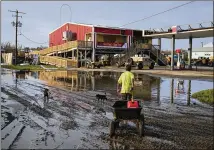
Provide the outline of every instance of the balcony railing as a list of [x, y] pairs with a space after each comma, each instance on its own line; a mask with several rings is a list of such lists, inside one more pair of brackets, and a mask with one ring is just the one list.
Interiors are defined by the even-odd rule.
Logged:
[[77, 42], [78, 48], [82, 49], [80, 48], [92, 48], [93, 46], [93, 42], [91, 41], [77, 41], [78, 43]]
[[71, 41], [57, 46], [53, 46], [42, 50], [40, 51], [34, 51], [29, 54], [33, 54], [46, 55], [48, 54], [57, 52], [61, 51], [65, 51], [78, 48], [86, 48], [91, 49], [93, 45], [94, 44], [90, 41]]

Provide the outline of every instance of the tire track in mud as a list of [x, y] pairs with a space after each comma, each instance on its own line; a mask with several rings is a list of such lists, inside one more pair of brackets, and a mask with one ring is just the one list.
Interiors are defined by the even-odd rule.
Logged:
[[[11, 97], [15, 99], [22, 104], [27, 107], [28, 106], [32, 104], [29, 101], [30, 97], [31, 98], [25, 91], [21, 90], [16, 91], [15, 93], [18, 93], [19, 93], [19, 96], [17, 94], [14, 94], [14, 92], [17, 88], [9, 87], [7, 85], [7, 89], [10, 89], [8, 90], [3, 89], [4, 92], [8, 95], [13, 96]], [[57, 109], [57, 106], [60, 107], [58, 106], [60, 105], [56, 105], [56, 107], [53, 107], [48, 105], [48, 108], [52, 108], [51, 110], [55, 111], [53, 112], [58, 112], [62, 115], [66, 116], [70, 118], [72, 118], [72, 115], [68, 115], [68, 112], [61, 110]], [[87, 113], [87, 110], [91, 110], [90, 109], [82, 107], [78, 107], [80, 106], [78, 104], [75, 109], [79, 111], [83, 111], [83, 112]], [[74, 96], [76, 97], [74, 98], [78, 98], [79, 101], [86, 101], [84, 100], [82, 100], [81, 96], [78, 94]], [[73, 106], [75, 103], [75, 102], [70, 104], [69, 103], [64, 103], [64, 105], [67, 104], [69, 107], [72, 106], [71, 108], [73, 108]], [[37, 125], [38, 126], [39, 126], [45, 130], [46, 130], [42, 125], [35, 122]], [[93, 101], [88, 105], [90, 106], [94, 104]], [[65, 95], [65, 97], [69, 97], [71, 95]], [[79, 115], [75, 115], [76, 118], [78, 118], [77, 116]], [[101, 117], [103, 116], [99, 117], [100, 119], [104, 117]], [[19, 97], [21, 95], [23, 96], [21, 97]], [[85, 118], [80, 118], [83, 119]], [[31, 120], [33, 121], [32, 118]], [[84, 98], [86, 99], [86, 97]], [[33, 111], [35, 111], [34, 109]], [[23, 93], [24, 92], [26, 93]], [[72, 93], [71, 94], [72, 96]], [[80, 109], [81, 108], [83, 109]]]
[[[14, 94], [4, 90], [4, 88], [2, 91], [9, 95], [11, 97], [15, 99], [22, 104], [27, 107], [32, 104], [29, 103], [29, 102], [24, 99], [21, 98]], [[37, 121], [36, 123], [34, 119], [30, 117], [31, 123], [33, 120], [34, 124], [35, 124], [46, 132], [47, 130], [47, 128], [43, 128], [45, 127], [41, 124], [38, 124]], [[37, 111], [35, 112], [40, 115], [44, 117], [44, 115], [41, 115], [42, 114], [37, 112], [38, 110], [38, 106], [37, 109], [33, 109], [32, 107], [28, 109], [32, 110], [33, 112]], [[47, 131], [48, 132], [50, 132], [51, 135], [56, 135], [54, 134], [53, 134], [51, 130], [50, 131]], [[49, 115], [47, 116], [45, 117], [52, 117]], [[19, 136], [21, 136], [20, 133]], [[43, 113], [45, 114], [44, 111]], [[29, 117], [28, 120], [29, 122]], [[16, 140], [18, 139], [17, 137]], [[13, 146], [12, 144], [11, 147]], [[67, 116], [66, 114], [65, 116]]]
[[[171, 148], [171, 149], [184, 147], [182, 148], [191, 146], [191, 144], [194, 144], [195, 140], [189, 140], [192, 139], [195, 135], [198, 139], [202, 138], [199, 137], [202, 133], [204, 137], [206, 135], [211, 136], [210, 133], [212, 133], [209, 128], [212, 126], [205, 126], [207, 130], [202, 131], [204, 130], [200, 127], [194, 127], [194, 125], [190, 125], [192, 121], [190, 120], [193, 118], [182, 118], [183, 115], [187, 115], [178, 112], [174, 112], [171, 114], [167, 114], [169, 113], [165, 111], [167, 110], [154, 108], [152, 109], [157, 110], [162, 110], [157, 112], [158, 111], [152, 112], [150, 113], [149, 108], [145, 107], [146, 109], [144, 110], [145, 114], [148, 114], [146, 118], [146, 123], [152, 127], [157, 127], [163, 130], [157, 130], [159, 131], [154, 130], [152, 134], [153, 137], [156, 133], [156, 137], [160, 139], [150, 143], [156, 146], [152, 147], [150, 146], [150, 148], [160, 149], [158, 148], [163, 149], [167, 148], [167, 149]], [[190, 136], [188, 142], [186, 142], [185, 146], [183, 146], [183, 142], [180, 141], [178, 137], [182, 136], [186, 136], [189, 134], [193, 134], [193, 136]], [[107, 128], [107, 126], [103, 124], [101, 125], [100, 123], [96, 123], [97, 119], [92, 126], [96, 132], [99, 132], [99, 129], [96, 128], [96, 126], [101, 126]], [[168, 119], [169, 120], [174, 120], [172, 119], [176, 117], [175, 116], [179, 118], [174, 122], [176, 123], [169, 123]], [[141, 143], [140, 145], [138, 144], [137, 148], [142, 148], [142, 147]], [[194, 113], [189, 115], [189, 117], [194, 117]], [[191, 126], [190, 127], [192, 130], [186, 128], [187, 125]], [[163, 141], [170, 141], [172, 142], [167, 144]], [[155, 120], [154, 122], [150, 122], [149, 119], [151, 119]], [[119, 133], [120, 137], [124, 137], [124, 134], [120, 134]], [[129, 140], [132, 136], [130, 137], [126, 137], [127, 139], [125, 140]], [[139, 138], [135, 140], [137, 141], [141, 141]], [[201, 115], [203, 116], [209, 117], [211, 116]], [[137, 143], [133, 143], [130, 145], [134, 145]], [[129, 135], [132, 133], [130, 133], [125, 132]], [[201, 139], [207, 141], [206, 140], [206, 138], [205, 138]], [[77, 96], [81, 96], [78, 93]], [[183, 131], [183, 134], [179, 133]], [[175, 137], [172, 135], [178, 135]], [[197, 138], [193, 138], [196, 140], [197, 142]], [[143, 146], [143, 147], [148, 148], [149, 146], [147, 147]], [[134, 134], [133, 136], [138, 136]], [[196, 123], [194, 124], [197, 124], [197, 120]], [[212, 147], [212, 145], [209, 146]]]
[[26, 97], [20, 97], [17, 95], [16, 95], [2, 87], [1, 86], [1, 91], [6, 94], [8, 95], [15, 100], [20, 103], [24, 106], [29, 108], [29, 109], [42, 116], [46, 118], [50, 117], [53, 115], [47, 110], [43, 109], [40, 107], [34, 104], [33, 104], [26, 99]]

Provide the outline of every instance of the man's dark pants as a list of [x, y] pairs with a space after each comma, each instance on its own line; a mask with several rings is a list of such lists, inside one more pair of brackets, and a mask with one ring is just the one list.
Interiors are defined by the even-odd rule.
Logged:
[[124, 93], [120, 94], [122, 95], [122, 100], [128, 101], [131, 100], [132, 96], [132, 94], [128, 93]]

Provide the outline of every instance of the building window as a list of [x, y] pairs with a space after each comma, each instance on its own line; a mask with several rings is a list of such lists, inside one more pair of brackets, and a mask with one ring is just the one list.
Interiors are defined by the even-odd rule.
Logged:
[[104, 35], [103, 38], [104, 42], [107, 43], [115, 43], [116, 41], [116, 36], [108, 35]]

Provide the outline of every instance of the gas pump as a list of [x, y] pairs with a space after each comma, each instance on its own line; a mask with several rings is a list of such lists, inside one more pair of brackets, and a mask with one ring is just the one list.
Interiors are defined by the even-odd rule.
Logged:
[[181, 59], [182, 54], [183, 56], [181, 49], [177, 49], [176, 52], [178, 56], [177, 65], [177, 69], [184, 69], [185, 68], [185, 64], [184, 60]]
[[178, 56], [177, 65], [177, 69], [180, 69], [180, 56], [181, 50], [180, 49], [176, 49], [176, 52]]

